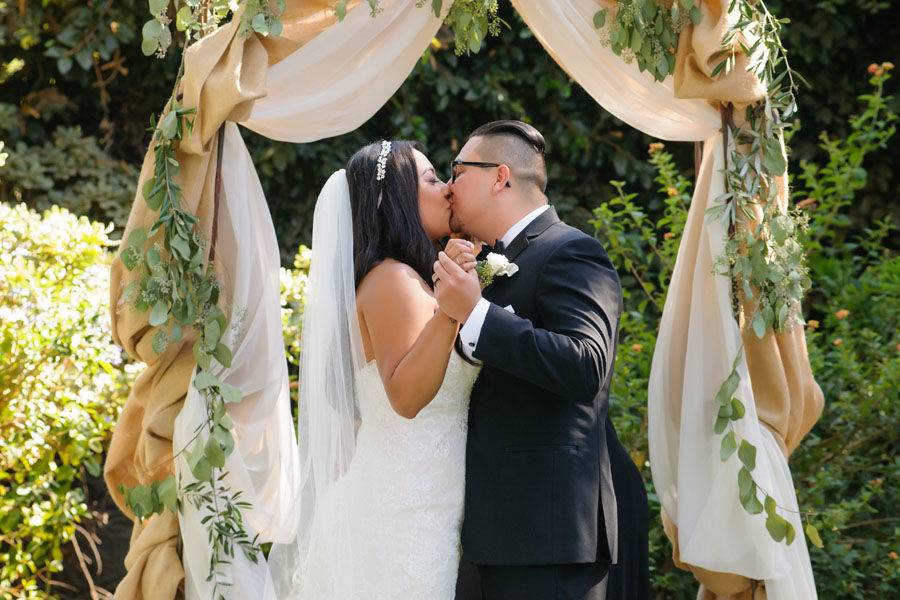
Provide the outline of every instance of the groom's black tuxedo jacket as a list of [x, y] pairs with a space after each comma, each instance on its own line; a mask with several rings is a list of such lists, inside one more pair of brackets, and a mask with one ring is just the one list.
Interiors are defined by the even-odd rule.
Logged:
[[[463, 556], [478, 565], [528, 565], [609, 562], [617, 546], [616, 510], [609, 456], [612, 448], [614, 456], [626, 456], [608, 419], [608, 400], [623, 300], [618, 276], [600, 242], [561, 222], [551, 207], [534, 220], [509, 245], [504, 254], [520, 268], [516, 275], [497, 277], [482, 295], [491, 302], [474, 354], [484, 365], [471, 394], [466, 461], [465, 517], [462, 532]], [[511, 304], [515, 314], [503, 309]]]

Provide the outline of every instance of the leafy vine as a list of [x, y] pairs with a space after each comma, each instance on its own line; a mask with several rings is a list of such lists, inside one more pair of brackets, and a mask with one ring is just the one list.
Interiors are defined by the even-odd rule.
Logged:
[[[787, 161], [784, 134], [796, 114], [796, 82], [778, 33], [787, 20], [774, 18], [762, 1], [731, 0], [727, 12], [737, 16], [712, 59], [717, 61], [712, 78], [728, 75], [736, 66], [739, 53], [749, 58], [747, 68], [767, 87], [766, 99], [745, 107], [742, 122], [737, 126], [733, 120], [733, 105], [723, 106], [723, 133], [734, 142], [726, 146], [725, 193], [715, 200], [707, 215], [720, 220], [729, 232], [723, 253], [716, 261], [717, 272], [730, 278], [733, 288], [734, 313], [760, 339], [771, 330], [781, 332], [800, 321], [800, 302], [810, 283], [800, 236], [807, 223], [799, 212], [784, 211], [779, 204], [779, 179], [786, 173]], [[683, 28], [702, 19], [698, 0], [676, 0], [668, 4], [657, 0], [618, 0], [610, 23], [608, 9], [598, 11], [593, 22], [612, 51], [628, 62], [636, 60], [640, 69], [649, 71], [659, 82], [674, 72], [677, 38]], [[773, 539], [791, 544], [796, 535], [793, 527], [778, 511], [786, 511], [764, 490], [762, 503], [756, 492], [762, 489], [754, 478], [757, 448], [737, 434], [732, 425], [747, 413], [743, 402], [735, 396], [740, 380], [737, 370], [743, 351], [739, 350], [728, 376], [716, 394], [717, 410], [713, 431], [721, 436], [720, 458], [724, 463], [736, 453], [742, 466], [738, 474], [739, 499], [744, 509], [751, 514], [766, 512], [766, 528]], [[808, 522], [804, 529], [813, 545], [823, 545], [815, 527]]]
[[[160, 119], [151, 118], [154, 170], [141, 189], [147, 207], [158, 214], [150, 228], [134, 228], [119, 256], [126, 268], [139, 276], [125, 289], [125, 299], [136, 312], [149, 312], [148, 325], [158, 328], [152, 339], [152, 350], [161, 355], [171, 344], [181, 342], [190, 330], [194, 336], [192, 351], [197, 367], [192, 383], [204, 400], [207, 415], [185, 447], [174, 453], [173, 460], [184, 453], [194, 481], [180, 488], [174, 474], [145, 486], [120, 487], [127, 505], [139, 520], [164, 511], [181, 512], [187, 500], [197, 509], [208, 532], [210, 559], [208, 580], [213, 581], [213, 595], [223, 599], [222, 588], [230, 585], [221, 570], [239, 547], [252, 562], [258, 562], [263, 551], [246, 529], [241, 511], [252, 506], [226, 485], [225, 463], [235, 446], [232, 422], [227, 413], [225, 404], [241, 402], [241, 390], [220, 380], [212, 371], [231, 366], [232, 353], [225, 341], [229, 320], [220, 306], [220, 287], [214, 268], [214, 245], [210, 250], [209, 261], [203, 264], [209, 243], [197, 228], [198, 218], [182, 207], [182, 190], [175, 180], [180, 168], [177, 153], [181, 140], [192, 132], [195, 109], [183, 107], [173, 93]], [[214, 30], [229, 14], [229, 5], [221, 0], [174, 2], [171, 7], [176, 13], [175, 31], [182, 32], [184, 47]], [[274, 35], [282, 31], [278, 15], [285, 5], [280, 1], [274, 10], [265, 0], [246, 0], [232, 16], [241, 19], [237, 35]], [[142, 48], [146, 55], [164, 56], [172, 41], [169, 0], [150, 0], [151, 17], [144, 26]], [[175, 84], [176, 91], [184, 70], [184, 55]]]

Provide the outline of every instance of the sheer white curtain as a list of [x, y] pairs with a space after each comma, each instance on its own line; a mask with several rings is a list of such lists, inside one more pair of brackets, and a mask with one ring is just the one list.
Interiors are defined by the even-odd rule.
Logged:
[[[714, 433], [715, 393], [728, 374], [741, 343], [739, 327], [732, 315], [729, 279], [715, 275], [714, 262], [724, 249], [724, 225], [706, 218], [705, 211], [724, 190], [724, 151], [718, 111], [705, 101], [675, 98], [671, 77], [661, 84], [622, 60], [602, 44], [592, 18], [602, 4], [594, 0], [512, 0], [515, 7], [547, 51], [605, 109], [633, 127], [658, 138], [676, 141], [705, 141], [703, 159], [663, 313], [652, 366], [648, 393], [650, 460], [654, 483], [664, 509], [679, 529], [681, 560], [713, 571], [730, 572], [765, 581], [770, 600], [808, 599], [816, 596], [807, 549], [798, 518], [794, 513], [787, 514], [799, 534], [790, 547], [772, 541], [765, 528], [763, 516], [746, 514], [739, 501], [736, 458], [724, 464], [719, 459], [719, 436]], [[736, 423], [737, 432], [759, 449], [755, 474], [758, 483], [772, 494], [781, 507], [796, 510], [797, 504], [788, 463], [771, 433], [758, 422], [745, 359], [739, 365], [741, 382], [738, 394], [748, 407], [746, 417]]]
[[[293, 540], [298, 523], [295, 499], [301, 471], [290, 407], [279, 300], [279, 255], [274, 229], [260, 182], [236, 124], [227, 124], [222, 166], [223, 188], [216, 253], [226, 288], [231, 291], [232, 326], [224, 338], [234, 353], [232, 367], [213, 371], [220, 379], [242, 390], [243, 402], [227, 406], [235, 425], [236, 447], [224, 468], [230, 474], [223, 483], [253, 505], [244, 515], [251, 534], [259, 534], [259, 541], [285, 543]], [[415, 0], [383, 0], [383, 10], [372, 18], [365, 3], [350, 11], [345, 20], [329, 28], [295, 52], [267, 70], [267, 97], [257, 101], [244, 125], [273, 139], [297, 142], [312, 141], [352, 131], [376, 113], [404, 81], [440, 27], [442, 19], [435, 17], [429, 6], [418, 8]], [[179, 520], [182, 535], [186, 598], [205, 600], [212, 597], [212, 582], [207, 581], [210, 551], [202, 515], [188, 505]], [[237, 548], [234, 559], [219, 570], [232, 586], [219, 589], [227, 599], [274, 598], [271, 576], [264, 560], [254, 565]], [[174, 428], [173, 445], [176, 451], [184, 447], [205, 418], [204, 401], [191, 384]], [[183, 455], [176, 460], [176, 472], [183, 486], [194, 481]]]

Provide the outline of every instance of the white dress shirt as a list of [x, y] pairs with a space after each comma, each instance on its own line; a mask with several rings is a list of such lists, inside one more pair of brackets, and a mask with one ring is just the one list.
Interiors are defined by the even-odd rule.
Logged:
[[[482, 327], [491, 303], [482, 297], [475, 306], [459, 333], [462, 343], [463, 350], [469, 359], [475, 360], [473, 354], [476, 349]], [[549, 205], [544, 205], [530, 212], [510, 228], [500, 240], [505, 248], [535, 219], [546, 210], [550, 208]]]

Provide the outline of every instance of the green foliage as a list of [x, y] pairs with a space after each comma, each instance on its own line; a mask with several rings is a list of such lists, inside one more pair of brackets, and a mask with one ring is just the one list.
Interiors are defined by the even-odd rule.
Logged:
[[594, 15], [593, 24], [599, 31], [604, 44], [627, 63], [636, 62], [641, 72], [647, 71], [659, 82], [675, 72], [675, 52], [680, 33], [689, 23], [699, 24], [701, 17], [700, 0], [677, 0], [673, 2], [661, 2], [657, 0], [618, 0], [613, 9], [601, 9]]
[[[80, 127], [64, 127], [54, 130], [52, 139], [34, 146], [21, 139], [9, 147], [9, 158], [0, 178], [0, 200], [10, 202], [23, 202], [37, 210], [43, 210], [55, 205], [64, 206], [77, 214], [96, 219], [110, 220], [119, 228], [124, 228], [133, 199], [138, 171], [133, 165], [114, 159], [100, 147], [94, 136], [84, 136]], [[19, 119], [3, 119], [15, 111], [13, 106], [3, 104], [0, 108], [0, 128], [7, 139], [14, 138], [13, 130], [19, 126]]]
[[24, 207], [0, 203], [0, 597], [38, 598], [50, 593], [50, 586], [42, 584], [62, 568], [63, 550], [74, 542], [76, 528], [90, 520], [83, 487], [84, 474], [99, 475], [111, 431], [135, 374], [135, 367], [124, 362], [120, 350], [112, 343], [108, 316], [109, 228], [55, 207], [40, 215]]

